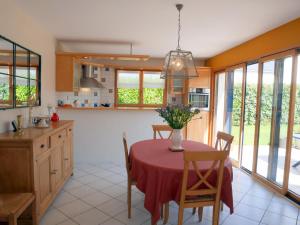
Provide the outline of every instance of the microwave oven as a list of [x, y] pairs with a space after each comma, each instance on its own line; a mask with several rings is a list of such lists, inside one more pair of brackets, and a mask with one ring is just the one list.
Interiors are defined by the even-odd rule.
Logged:
[[191, 108], [195, 108], [203, 110], [209, 110], [210, 94], [210, 89], [204, 88], [190, 88], [189, 91], [189, 104], [193, 107]]

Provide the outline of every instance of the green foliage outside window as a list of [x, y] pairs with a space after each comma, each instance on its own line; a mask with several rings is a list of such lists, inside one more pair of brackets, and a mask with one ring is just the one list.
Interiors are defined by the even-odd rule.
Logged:
[[144, 88], [143, 90], [143, 94], [144, 104], [163, 104], [163, 88]]
[[118, 104], [138, 104], [139, 102], [139, 89], [127, 88], [118, 88]]
[[[118, 88], [118, 104], [138, 104], [139, 102], [139, 89], [127, 88]], [[144, 88], [143, 91], [143, 97], [144, 101], [143, 104], [162, 104], [163, 102], [163, 88]]]
[[31, 87], [23, 86], [19, 85], [17, 86], [16, 87], [16, 99], [17, 103], [27, 102], [28, 100], [32, 100], [31, 101], [36, 99], [36, 88], [35, 86]]
[[0, 85], [0, 100], [6, 101], [9, 100], [9, 85], [4, 83], [3, 83], [1, 84]]

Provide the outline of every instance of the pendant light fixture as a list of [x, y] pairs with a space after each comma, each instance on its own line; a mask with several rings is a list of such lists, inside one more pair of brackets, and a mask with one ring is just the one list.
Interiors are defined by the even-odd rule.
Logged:
[[195, 67], [194, 60], [192, 54], [192, 52], [188, 51], [182, 50], [180, 46], [180, 34], [181, 28], [180, 13], [183, 7], [183, 4], [176, 4], [176, 7], [178, 11], [178, 33], [177, 46], [176, 50], [172, 50], [166, 55], [163, 70], [161, 74], [161, 78], [165, 79], [169, 78], [178, 79], [186, 79], [198, 77], [198, 75]]

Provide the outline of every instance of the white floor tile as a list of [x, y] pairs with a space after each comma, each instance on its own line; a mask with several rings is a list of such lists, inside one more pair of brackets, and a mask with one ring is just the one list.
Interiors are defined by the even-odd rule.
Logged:
[[119, 213], [124, 211], [127, 210], [127, 204], [123, 202], [116, 199], [112, 199], [96, 207], [100, 210], [113, 217], [114, 216], [119, 214]]
[[40, 225], [55, 225], [64, 221], [68, 219], [65, 215], [56, 209], [52, 208], [48, 210], [47, 210], [46, 214], [43, 217], [40, 223]]
[[79, 225], [73, 221], [69, 219], [63, 222], [58, 224], [59, 225]]
[[133, 208], [131, 213], [132, 213], [131, 217], [133, 218], [129, 219], [128, 218], [128, 211], [126, 210], [122, 212], [116, 216], [115, 217], [116, 219], [125, 224], [130, 225], [140, 225], [146, 221], [150, 218], [150, 214], [147, 214], [137, 209]]
[[107, 181], [104, 179], [99, 179], [97, 180], [92, 182], [88, 184], [87, 185], [95, 189], [100, 191], [105, 188], [113, 185], [112, 183]]
[[290, 204], [275, 202], [271, 202], [271, 203], [267, 210], [271, 212], [286, 216], [295, 219], [297, 219], [299, 211], [300, 210], [296, 207]]
[[108, 220], [109, 218], [109, 217], [100, 211], [94, 208], [94, 209], [89, 210], [79, 215], [74, 217], [73, 220], [77, 222], [78, 224], [83, 225], [98, 225], [103, 222]]
[[80, 187], [81, 186], [83, 186], [83, 184], [72, 178], [68, 180], [64, 186], [63, 189], [68, 191], [69, 190]]
[[125, 187], [117, 185], [113, 185], [111, 186], [110, 186], [106, 188], [103, 189], [102, 192], [113, 197], [116, 197], [121, 195], [125, 193], [127, 193], [127, 189]]
[[68, 191], [69, 193], [79, 198], [83, 198], [82, 197], [98, 192], [96, 190], [86, 185], [82, 185], [84, 186], [81, 186], [77, 188], [72, 189]]
[[110, 182], [116, 184], [126, 181], [127, 179], [123, 176], [116, 174], [112, 175], [114, 176], [110, 176], [103, 178]]
[[98, 178], [100, 177], [98, 177], [94, 175], [90, 174], [88, 175], [82, 176], [77, 179], [76, 180], [83, 184], [87, 184], [100, 179]]
[[103, 222], [105, 223], [101, 223], [101, 225], [124, 225], [124, 224], [114, 219], [108, 219], [110, 220]]
[[240, 203], [234, 210], [234, 214], [241, 216], [242, 216], [251, 220], [253, 220], [259, 222], [260, 222], [265, 212], [266, 211], [258, 208], [257, 208], [246, 205], [242, 203]]
[[227, 217], [223, 224], [224, 225], [258, 225], [259, 223], [260, 222], [256, 222], [252, 220], [247, 219], [247, 218], [236, 215], [231, 215]]
[[241, 203], [254, 207], [265, 210], [269, 205], [271, 200], [267, 200], [262, 198], [257, 197], [247, 194], [241, 201]]
[[66, 204], [60, 207], [58, 207], [59, 210], [65, 214], [70, 217], [73, 217], [82, 213], [92, 208], [93, 207], [89, 205], [80, 200], [76, 200], [74, 201]]
[[[136, 192], [132, 192], [131, 197], [131, 202], [132, 206], [134, 206], [140, 203], [141, 201], [144, 202], [144, 198], [143, 195], [140, 194]], [[120, 200], [126, 203], [127, 201], [127, 193], [126, 193], [124, 194], [123, 194], [119, 196], [116, 197], [116, 199]]]
[[296, 219], [293, 219], [282, 215], [276, 214], [278, 213], [267, 212], [264, 216], [262, 220], [262, 223], [268, 225], [296, 225]]
[[97, 206], [112, 199], [113, 198], [105, 194], [100, 192], [98, 192], [82, 197], [81, 199], [88, 204], [89, 204], [95, 207], [96, 206]]
[[62, 192], [58, 194], [60, 195], [58, 195], [53, 203], [54, 208], [55, 207], [59, 207], [63, 205], [71, 202], [77, 199], [76, 197], [72, 195], [65, 191]]

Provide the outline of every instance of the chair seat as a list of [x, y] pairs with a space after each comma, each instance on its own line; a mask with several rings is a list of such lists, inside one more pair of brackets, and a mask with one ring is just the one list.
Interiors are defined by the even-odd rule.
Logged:
[[27, 207], [32, 203], [34, 199], [34, 195], [31, 193], [0, 193], [0, 218], [4, 218], [9, 216], [11, 214], [15, 214]]

